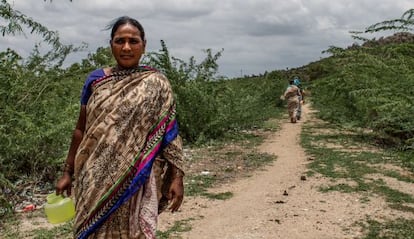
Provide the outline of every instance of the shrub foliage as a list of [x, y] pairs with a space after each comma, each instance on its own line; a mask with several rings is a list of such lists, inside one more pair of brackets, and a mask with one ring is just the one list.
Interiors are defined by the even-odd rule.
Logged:
[[[312, 81], [312, 90], [314, 103], [323, 118], [341, 124], [370, 128], [378, 135], [378, 141], [387, 146], [399, 147], [405, 150], [412, 150], [414, 146], [414, 121], [412, 117], [414, 113], [414, 42], [411, 34], [404, 34], [398, 33], [391, 37], [384, 39], [366, 41], [362, 46], [354, 46], [347, 49], [332, 47], [328, 51], [332, 56], [312, 65], [308, 70], [313, 70], [311, 74], [319, 76], [317, 80]], [[410, 29], [409, 24], [413, 25], [412, 16], [413, 10], [409, 10], [404, 14], [402, 19], [398, 19], [394, 21], [385, 21], [368, 27], [366, 32], [375, 32], [384, 29]], [[405, 42], [400, 42], [403, 35]]]

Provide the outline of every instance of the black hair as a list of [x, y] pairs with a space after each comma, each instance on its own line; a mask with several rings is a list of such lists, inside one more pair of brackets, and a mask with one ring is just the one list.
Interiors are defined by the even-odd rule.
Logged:
[[108, 25], [106, 29], [108, 30], [111, 29], [111, 41], [119, 27], [126, 24], [130, 24], [134, 26], [140, 31], [140, 35], [142, 40], [145, 41], [145, 32], [143, 27], [137, 20], [132, 18], [128, 16], [123, 16], [114, 20]]

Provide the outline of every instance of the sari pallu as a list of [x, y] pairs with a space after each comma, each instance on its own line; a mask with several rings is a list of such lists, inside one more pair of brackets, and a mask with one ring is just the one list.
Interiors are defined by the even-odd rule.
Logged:
[[166, 78], [160, 73], [140, 69], [129, 72], [118, 72], [95, 81], [92, 86], [92, 93], [87, 105], [86, 129], [75, 159], [75, 193], [77, 214], [74, 225], [76, 238], [140, 238], [144, 236], [148, 238], [155, 238], [158, 209], [157, 179], [152, 169], [156, 157], [167, 153], [165, 158], [179, 168], [182, 159], [181, 140], [178, 135], [175, 107], [171, 86]]

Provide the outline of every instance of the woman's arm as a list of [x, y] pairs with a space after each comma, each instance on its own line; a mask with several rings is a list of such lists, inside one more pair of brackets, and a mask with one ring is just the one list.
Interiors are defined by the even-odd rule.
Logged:
[[80, 111], [77, 123], [72, 135], [72, 138], [68, 154], [65, 163], [63, 174], [56, 184], [56, 194], [62, 194], [66, 190], [68, 195], [72, 194], [71, 193], [71, 186], [72, 178], [74, 171], [74, 161], [79, 145], [82, 140], [85, 129], [86, 121], [86, 105], [81, 105]]
[[170, 188], [169, 186], [167, 197], [171, 202], [169, 209], [173, 212], [177, 211], [180, 207], [182, 203], [184, 196], [184, 191], [183, 176], [184, 178], [183, 162], [184, 156], [183, 158], [182, 138], [178, 135], [174, 140], [167, 145], [164, 149], [161, 156], [167, 160], [168, 167], [170, 172], [166, 175], [171, 178], [167, 180], [171, 182]]
[[183, 182], [184, 172], [180, 169], [175, 166], [176, 165], [171, 165], [172, 169], [172, 180], [170, 188], [169, 187], [168, 197], [171, 201], [171, 205], [170, 205], [169, 209], [173, 212], [177, 211], [180, 207], [182, 203], [184, 196], [184, 186]]

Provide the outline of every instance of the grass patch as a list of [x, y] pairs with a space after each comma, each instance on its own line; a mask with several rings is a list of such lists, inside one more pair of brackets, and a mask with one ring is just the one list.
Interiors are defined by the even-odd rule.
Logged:
[[401, 203], [393, 203], [395, 204], [390, 204], [389, 207], [394, 209], [406, 212], [410, 212], [414, 214], [414, 207], [412, 207], [400, 204]]
[[[218, 183], [221, 183], [225, 180], [233, 180], [243, 174], [245, 175], [249, 172], [260, 168], [267, 164], [272, 163], [276, 156], [270, 154], [253, 152], [254, 153], [229, 152], [222, 154], [214, 152], [211, 148], [209, 153], [218, 157], [211, 169], [207, 170], [207, 172], [215, 172], [213, 173], [204, 175], [199, 173], [197, 174], [193, 173], [186, 176], [185, 183], [185, 192], [186, 196], [206, 196], [215, 199], [227, 199], [233, 195], [231, 193], [217, 194], [212, 194], [207, 192], [208, 188], [212, 187]], [[226, 158], [221, 159], [218, 158], [226, 156]]]
[[37, 229], [33, 231], [31, 236], [35, 239], [52, 239], [57, 238], [68, 239], [73, 238], [73, 234], [72, 223], [66, 223], [61, 225], [51, 228], [53, 229], [47, 229], [43, 228]]
[[[385, 150], [368, 150], [374, 148], [369, 142], [373, 142], [371, 135], [364, 135], [359, 131], [353, 131], [349, 129], [344, 130], [332, 124], [321, 123], [317, 123], [312, 125], [304, 125], [301, 137], [301, 143], [307, 153], [314, 159], [309, 164], [308, 176], [320, 174], [330, 179], [331, 183], [320, 188], [321, 192], [338, 191], [345, 193], [359, 193], [364, 200], [360, 201], [368, 202], [370, 197], [374, 195], [382, 197], [389, 203], [390, 208], [404, 212], [410, 212], [414, 213], [414, 208], [403, 205], [414, 203], [413, 196], [390, 187], [381, 176], [393, 178], [400, 181], [410, 183], [414, 183], [414, 179], [401, 171], [411, 171], [410, 167], [406, 168], [405, 165], [409, 165], [406, 157], [401, 157], [401, 153]], [[364, 239], [395, 239], [399, 238], [409, 239], [414, 238], [414, 221], [402, 219], [384, 222], [380, 222], [368, 219], [360, 224], [366, 232]], [[381, 165], [391, 165], [400, 168], [400, 170], [384, 169]], [[348, 184], [343, 182], [353, 182]], [[374, 179], [371, 175], [375, 175]]]
[[157, 229], [156, 235], [158, 239], [163, 239], [182, 238], [176, 233], [186, 232], [191, 230], [191, 226], [188, 222], [194, 219], [190, 218], [188, 219], [183, 220], [179, 221], [176, 221], [172, 227], [165, 231], [158, 231]]
[[[369, 152], [363, 150], [364, 146], [363, 142], [368, 137], [356, 136], [349, 132], [342, 134], [333, 134], [328, 131], [336, 132], [341, 130], [332, 125], [323, 124], [325, 133], [315, 133], [322, 128], [321, 125], [310, 125], [304, 126], [301, 137], [301, 141], [307, 153], [316, 159], [309, 163], [309, 170], [308, 175], [318, 173], [332, 179], [333, 182], [343, 179], [354, 182], [358, 185], [348, 185], [341, 183], [336, 184], [323, 188], [323, 191], [335, 190], [345, 192], [368, 192], [378, 194], [385, 196], [388, 201], [392, 202], [396, 201], [401, 202], [414, 202], [414, 199], [408, 195], [399, 192], [390, 188], [381, 180], [367, 180], [369, 174], [377, 174], [384, 175], [398, 179], [411, 182], [413, 180], [398, 174], [400, 173], [390, 170], [382, 170], [375, 167], [376, 164], [397, 162], [398, 156], [387, 151]], [[357, 143], [361, 149], [360, 151], [347, 151], [347, 149]], [[334, 148], [327, 148], [326, 144], [334, 144], [339, 146]], [[384, 159], [389, 159], [393, 159], [385, 161]], [[327, 128], [328, 126], [334, 128]]]
[[264, 153], [247, 153], [249, 154], [245, 154], [243, 157], [244, 166], [253, 170], [259, 168], [272, 162], [275, 158], [275, 156], [273, 155], [268, 154]]
[[275, 156], [270, 154], [257, 152], [256, 147], [264, 142], [264, 135], [253, 132], [246, 132], [237, 134], [230, 134], [227, 136], [229, 141], [218, 141], [213, 144], [201, 146], [193, 149], [192, 152], [191, 170], [186, 172], [185, 183], [185, 196], [204, 196], [213, 199], [225, 200], [233, 196], [232, 192], [218, 193], [220, 194], [209, 193], [208, 189], [219, 185], [220, 184], [233, 181], [241, 177], [248, 176], [253, 171], [259, 169], [275, 160]]
[[197, 196], [204, 195], [207, 191], [207, 190], [216, 180], [216, 178], [212, 175], [195, 175], [193, 176], [186, 176], [185, 195], [188, 196]]
[[222, 193], [206, 193], [203, 195], [211, 199], [222, 200], [226, 200], [231, 198], [232, 196], [233, 198], [233, 193], [231, 192], [226, 192]]
[[231, 192], [217, 193], [210, 193], [207, 191], [213, 184], [216, 180], [216, 177], [215, 177], [211, 175], [199, 175], [195, 176], [191, 176], [185, 180], [189, 181], [187, 182], [185, 192], [186, 196], [204, 196], [211, 199], [224, 200], [231, 198], [234, 194]]
[[[7, 239], [25, 238], [40, 239], [53, 239], [57, 238], [68, 239], [73, 238], [73, 228], [72, 230], [73, 225], [72, 221], [62, 224], [57, 225], [51, 228], [47, 228], [39, 227], [32, 230], [22, 230], [21, 219], [15, 216], [13, 216], [6, 219], [6, 224], [5, 222], [3, 226], [1, 231], [0, 238]], [[33, 213], [30, 218], [41, 217], [40, 211]], [[32, 225], [40, 225], [33, 221]]]
[[360, 224], [366, 232], [366, 236], [361, 239], [414, 239], [414, 220], [398, 219], [393, 221], [381, 222], [376, 221], [369, 218], [365, 223]]
[[280, 117], [278, 118], [273, 118], [268, 120], [263, 123], [263, 129], [268, 130], [273, 132], [279, 130], [280, 128]]

